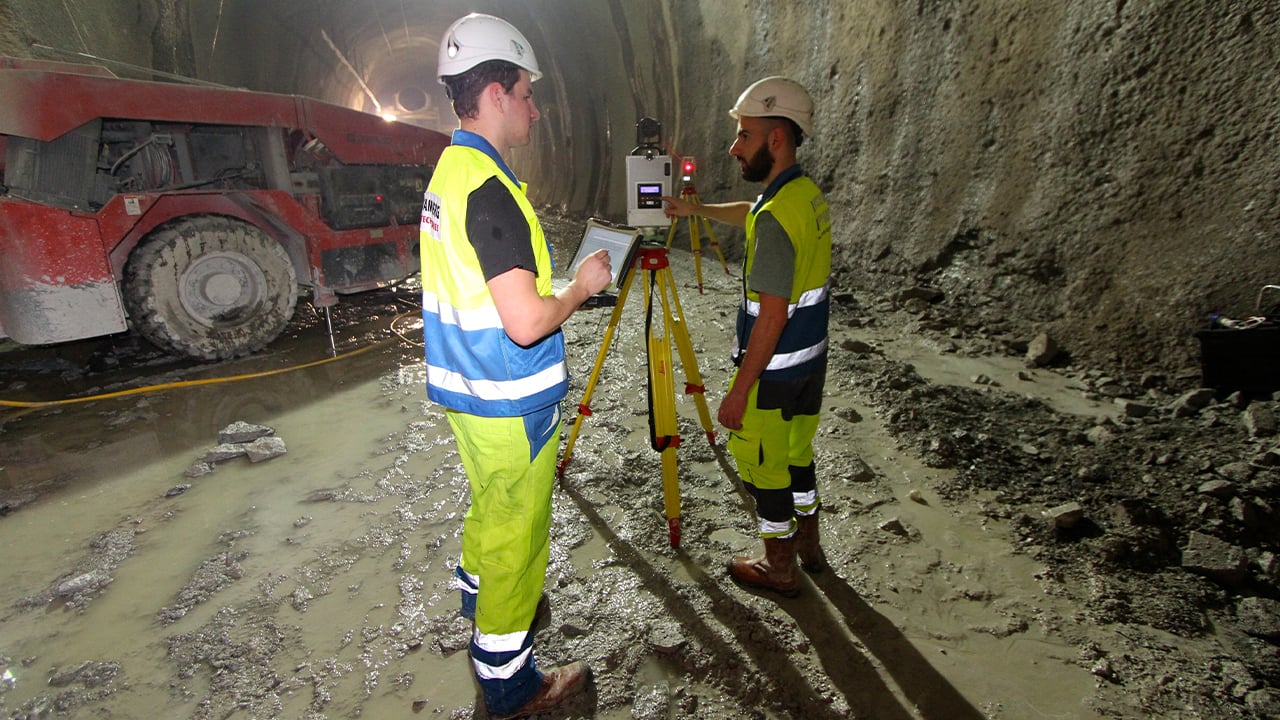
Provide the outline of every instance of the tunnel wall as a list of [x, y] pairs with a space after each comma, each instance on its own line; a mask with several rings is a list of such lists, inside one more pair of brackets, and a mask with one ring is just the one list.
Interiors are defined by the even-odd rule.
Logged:
[[[834, 202], [840, 284], [890, 289], [921, 281], [944, 289], [948, 302], [965, 308], [970, 327], [1012, 340], [1046, 329], [1074, 356], [1136, 374], [1146, 369], [1194, 375], [1198, 349], [1192, 334], [1215, 309], [1237, 317], [1253, 313], [1260, 287], [1280, 280], [1280, 154], [1280, 106], [1274, 86], [1280, 74], [1280, 6], [1265, 0], [1225, 3], [1203, 1], [1014, 3], [976, 1], [757, 3], [738, 0], [670, 1], [678, 17], [683, 145], [722, 149], [730, 135], [720, 111], [753, 79], [777, 72], [805, 82], [817, 99], [815, 135], [800, 157]], [[690, 109], [713, 106], [709, 120], [695, 120]], [[716, 187], [715, 201], [746, 188]], [[715, 166], [716, 175], [732, 174], [724, 163]]]
[[[1211, 311], [1248, 316], [1263, 284], [1280, 283], [1280, 158], [1273, 148], [1279, 134], [1280, 6], [1267, 0], [1220, 3], [1203, 0], [1087, 0], [1071, 3], [1015, 3], [951, 0], [773, 3], [739, 0], [433, 2], [423, 6], [389, 2], [226, 0], [216, 3], [103, 0], [93, 3], [0, 0], [0, 50], [8, 54], [70, 60], [79, 52], [253, 89], [300, 93], [354, 105], [364, 93], [351, 79], [381, 62], [416, 63], [411, 71], [431, 76], [438, 33], [451, 20], [471, 9], [503, 15], [527, 33], [547, 74], [534, 89], [544, 117], [531, 146], [515, 150], [513, 162], [536, 202], [553, 211], [625, 218], [623, 158], [635, 144], [635, 122], [644, 115], [659, 119], [675, 148], [700, 160], [696, 188], [706, 203], [755, 196], [726, 153], [735, 128], [726, 111], [746, 84], [767, 74], [787, 74], [807, 84], [818, 102], [814, 136], [801, 150], [802, 163], [831, 197], [836, 225], [838, 287], [883, 292], [922, 282], [945, 291], [937, 310], [954, 314], [965, 332], [1016, 344], [1046, 329], [1075, 357], [1120, 371], [1194, 374], [1198, 349], [1191, 334]], [[732, 255], [741, 236], [725, 230], [726, 250]], [[335, 62], [340, 53], [356, 71]]]

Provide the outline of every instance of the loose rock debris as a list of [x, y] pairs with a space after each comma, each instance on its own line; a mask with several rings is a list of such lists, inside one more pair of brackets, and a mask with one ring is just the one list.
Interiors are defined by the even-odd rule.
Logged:
[[218, 444], [204, 453], [199, 460], [187, 469], [184, 475], [189, 478], [203, 477], [213, 472], [217, 464], [243, 456], [256, 463], [276, 458], [286, 454], [288, 450], [283, 439], [275, 436], [275, 430], [269, 427], [238, 421], [223, 429], [218, 435]]

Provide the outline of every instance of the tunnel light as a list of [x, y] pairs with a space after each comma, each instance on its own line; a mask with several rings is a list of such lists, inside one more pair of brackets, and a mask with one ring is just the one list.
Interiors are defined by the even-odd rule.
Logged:
[[398, 119], [396, 115], [392, 113], [385, 112], [381, 114], [382, 119], [387, 122], [396, 122]]

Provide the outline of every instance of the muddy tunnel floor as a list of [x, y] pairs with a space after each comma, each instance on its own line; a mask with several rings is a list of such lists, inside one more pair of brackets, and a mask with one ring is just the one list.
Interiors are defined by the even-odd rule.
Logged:
[[[954, 319], [966, 310], [950, 297], [923, 304], [838, 287], [827, 394], [817, 444], [823, 538], [830, 569], [804, 578], [798, 599], [756, 595], [730, 582], [724, 564], [733, 554], [758, 551], [750, 508], [720, 437], [710, 445], [692, 396], [678, 395], [682, 538], [678, 551], [668, 541], [658, 454], [649, 447], [643, 300], [628, 298], [554, 502], [553, 550], [546, 586], [553, 612], [534, 645], [543, 666], [585, 659], [595, 672], [589, 692], [549, 718], [1280, 718], [1280, 561], [1276, 554], [1280, 481], [1274, 399], [1196, 391], [1195, 382], [1148, 377], [1132, 384], [1080, 367], [1033, 368], [998, 339]], [[83, 402], [0, 409], [0, 713], [9, 718], [302, 718], [479, 717], [453, 577], [468, 489], [442, 410], [425, 400], [416, 288], [409, 284], [347, 298], [332, 310], [333, 350], [324, 314], [302, 303], [285, 337], [255, 357], [209, 365], [174, 360], [125, 337], [46, 348], [0, 347], [0, 399], [17, 403], [116, 395]], [[692, 255], [676, 245], [672, 271], [713, 416], [727, 380], [739, 271], [706, 254], [700, 294]], [[566, 405], [566, 438], [609, 323], [608, 309], [578, 313], [566, 326], [573, 383]], [[213, 454], [222, 431], [236, 421], [265, 429], [277, 449], [267, 457]], [[579, 224], [552, 218], [548, 230], [569, 238]]]

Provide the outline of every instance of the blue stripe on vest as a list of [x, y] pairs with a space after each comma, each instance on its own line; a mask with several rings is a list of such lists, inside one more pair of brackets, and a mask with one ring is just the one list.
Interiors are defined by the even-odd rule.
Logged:
[[[817, 304], [796, 309], [785, 325], [774, 352], [775, 356], [799, 351], [819, 344], [828, 337], [829, 299], [825, 299]], [[808, 374], [825, 365], [828, 354], [824, 351], [819, 355], [795, 366], [765, 370], [760, 378], [772, 380], [794, 379]], [[738, 338], [749, 338], [757, 318], [746, 312], [745, 307], [740, 306], [737, 321]], [[737, 356], [733, 358], [735, 365], [740, 365], [746, 347], [744, 342]]]
[[[500, 327], [467, 332], [456, 325], [443, 323], [432, 312], [424, 314], [424, 338], [426, 363], [431, 366], [447, 368], [469, 379], [483, 381], [508, 381], [527, 377], [564, 361], [562, 334], [558, 331], [527, 348], [518, 347]], [[559, 402], [569, 392], [567, 379], [548, 388], [522, 398], [485, 399], [440, 387], [428, 382], [428, 397], [433, 401], [456, 410], [487, 417], [510, 417], [523, 415]], [[503, 372], [495, 377], [494, 371]]]

